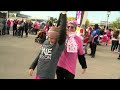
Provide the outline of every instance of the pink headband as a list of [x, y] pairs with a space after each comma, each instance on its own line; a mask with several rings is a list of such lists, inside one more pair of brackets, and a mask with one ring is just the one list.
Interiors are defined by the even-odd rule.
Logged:
[[68, 22], [68, 24], [72, 24], [76, 27], [77, 27], [77, 23], [78, 24], [76, 20], [72, 20]]

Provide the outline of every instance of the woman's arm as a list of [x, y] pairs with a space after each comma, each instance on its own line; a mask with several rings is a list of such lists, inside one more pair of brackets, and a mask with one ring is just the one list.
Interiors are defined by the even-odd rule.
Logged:
[[84, 55], [79, 55], [78, 53], [78, 58], [79, 62], [82, 67], [82, 69], [86, 69], [87, 68], [86, 59]]
[[79, 46], [78, 54], [78, 58], [79, 62], [82, 67], [82, 69], [86, 69], [87, 68], [86, 59], [84, 55], [83, 44], [83, 42], [81, 38], [76, 39], [78, 40], [78, 48]]
[[60, 21], [62, 13], [60, 13], [57, 24], [57, 27], [60, 26]]
[[66, 12], [62, 12], [62, 14], [60, 14], [60, 29], [58, 41], [58, 44], [61, 45], [65, 42], [66, 38], [66, 27], [67, 21]]
[[33, 62], [29, 68], [29, 69], [33, 69], [34, 70], [37, 65], [40, 53], [41, 53], [41, 49], [40, 52]]

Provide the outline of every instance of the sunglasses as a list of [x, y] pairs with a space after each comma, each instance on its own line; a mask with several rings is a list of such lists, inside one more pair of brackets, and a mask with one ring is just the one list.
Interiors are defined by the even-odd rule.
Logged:
[[73, 26], [67, 26], [68, 30], [69, 28], [73, 29], [75, 27]]

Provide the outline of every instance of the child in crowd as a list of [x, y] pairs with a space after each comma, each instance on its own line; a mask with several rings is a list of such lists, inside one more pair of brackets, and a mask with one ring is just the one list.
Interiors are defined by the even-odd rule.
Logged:
[[107, 32], [104, 32], [101, 40], [101, 44], [102, 42], [104, 46], [107, 46], [108, 42], [108, 37], [106, 33]]
[[87, 48], [89, 41], [90, 36], [88, 32], [86, 31], [85, 31], [83, 43], [84, 48], [85, 52], [86, 55], [87, 53]]

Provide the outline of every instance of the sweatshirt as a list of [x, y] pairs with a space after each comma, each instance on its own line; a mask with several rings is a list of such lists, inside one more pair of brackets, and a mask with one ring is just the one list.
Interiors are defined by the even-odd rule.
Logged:
[[36, 65], [37, 67], [37, 76], [42, 79], [53, 79], [55, 78], [55, 74], [57, 66], [57, 65], [59, 58], [60, 57], [65, 45], [66, 35], [66, 21], [67, 17], [66, 19], [66, 14], [62, 14], [61, 17], [60, 21], [61, 23], [60, 27], [61, 26], [59, 34], [60, 34], [58, 38], [58, 40], [56, 44], [52, 45], [50, 43], [47, 39], [43, 44], [40, 52], [36, 58], [33, 62], [29, 69], [35, 69]]

